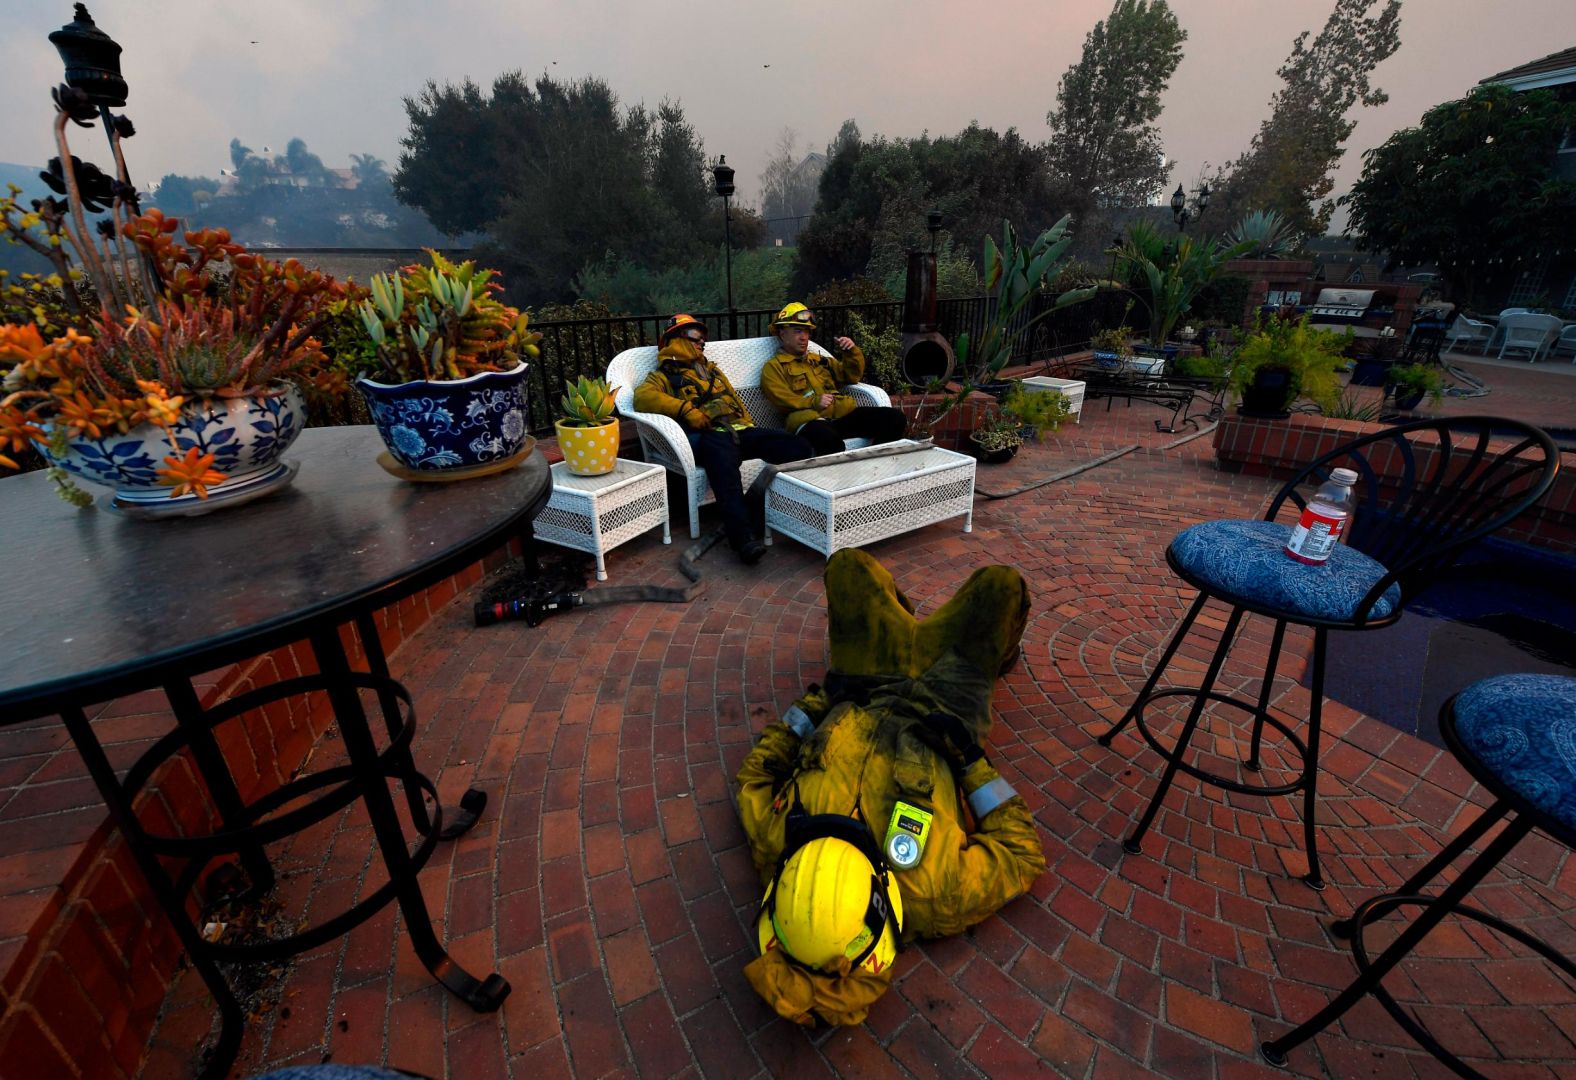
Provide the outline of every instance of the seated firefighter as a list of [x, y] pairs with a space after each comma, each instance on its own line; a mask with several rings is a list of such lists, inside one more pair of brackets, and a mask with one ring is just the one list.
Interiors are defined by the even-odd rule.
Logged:
[[756, 564], [767, 550], [756, 534], [741, 483], [740, 461], [759, 458], [776, 465], [813, 456], [809, 443], [782, 430], [755, 427], [750, 414], [724, 373], [705, 358], [706, 324], [687, 314], [673, 315], [659, 338], [658, 366], [634, 391], [635, 409], [670, 416], [683, 426], [698, 463], [704, 470], [719, 507], [728, 544], [746, 565]]
[[844, 450], [846, 438], [866, 438], [877, 444], [904, 438], [907, 419], [898, 408], [862, 406], [842, 388], [862, 380], [866, 362], [859, 347], [847, 336], [833, 339], [842, 355], [829, 359], [810, 350], [810, 334], [816, 329], [812, 313], [800, 302], [785, 306], [770, 324], [780, 348], [762, 371], [761, 389], [766, 398], [785, 415], [785, 428], [808, 441], [817, 456]]
[[[985, 758], [981, 747], [990, 725], [990, 705], [995, 679], [1016, 660], [1030, 602], [1022, 576], [1007, 566], [977, 569], [949, 602], [922, 621], [883, 566], [858, 549], [834, 553], [825, 569], [831, 660], [825, 690], [814, 686], [764, 732], [736, 776], [738, 811], [766, 891], [756, 928], [761, 955], [744, 969], [753, 988], [781, 1015], [802, 1024], [859, 1024], [890, 981], [895, 953], [906, 940], [960, 933], [1025, 892], [1046, 864], [1029, 808]], [[973, 825], [961, 806], [966, 797]]]

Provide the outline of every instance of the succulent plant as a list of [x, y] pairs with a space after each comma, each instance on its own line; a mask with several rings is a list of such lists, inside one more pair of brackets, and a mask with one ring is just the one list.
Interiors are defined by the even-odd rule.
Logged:
[[375, 275], [371, 281], [371, 298], [359, 306], [362, 324], [376, 351], [376, 374], [399, 381], [461, 379], [483, 371], [508, 370], [522, 357], [537, 357], [541, 335], [529, 329], [529, 316], [497, 300], [493, 294], [500, 289], [491, 270], [478, 270], [474, 262], [454, 263], [433, 250], [431, 267], [407, 267], [399, 274]]
[[602, 425], [612, 417], [618, 388], [610, 388], [605, 379], [580, 376], [576, 382], [565, 382], [567, 394], [560, 400], [565, 426], [593, 427]]

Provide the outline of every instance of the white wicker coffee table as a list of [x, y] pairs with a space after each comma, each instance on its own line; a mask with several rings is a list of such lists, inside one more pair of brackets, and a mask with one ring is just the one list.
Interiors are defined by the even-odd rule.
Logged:
[[765, 539], [769, 545], [774, 531], [795, 539], [828, 557], [839, 549], [862, 546], [951, 518], [963, 516], [965, 533], [971, 531], [976, 460], [965, 455], [933, 447], [906, 454], [840, 462], [837, 455], [828, 455], [824, 464], [775, 476], [766, 494]]
[[548, 503], [534, 520], [534, 535], [538, 539], [595, 555], [597, 580], [606, 581], [605, 552], [661, 524], [664, 544], [671, 543], [667, 502], [666, 470], [660, 465], [637, 462], [619, 458], [612, 472], [598, 476], [578, 476], [570, 473], [563, 461], [551, 466], [552, 490]]

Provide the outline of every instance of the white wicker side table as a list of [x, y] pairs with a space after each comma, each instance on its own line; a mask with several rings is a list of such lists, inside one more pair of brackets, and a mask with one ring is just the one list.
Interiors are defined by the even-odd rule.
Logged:
[[667, 501], [666, 472], [662, 465], [637, 462], [619, 458], [613, 471], [599, 476], [578, 476], [570, 473], [564, 461], [551, 466], [552, 491], [547, 504], [534, 520], [534, 535], [538, 539], [595, 555], [597, 580], [606, 581], [605, 553], [655, 526], [662, 525], [664, 545], [671, 542]]
[[839, 549], [860, 546], [962, 515], [965, 533], [971, 531], [976, 459], [966, 455], [934, 447], [912, 453], [844, 462], [829, 454], [824, 465], [775, 476], [766, 496], [765, 539], [769, 545], [774, 531], [798, 540], [827, 557]]

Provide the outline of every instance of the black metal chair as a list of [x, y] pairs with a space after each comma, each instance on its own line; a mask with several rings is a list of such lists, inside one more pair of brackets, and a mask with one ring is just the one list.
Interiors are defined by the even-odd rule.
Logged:
[[[1433, 859], [1393, 892], [1374, 897], [1332, 927], [1337, 935], [1350, 940], [1360, 976], [1314, 1016], [1288, 1034], [1260, 1045], [1263, 1056], [1274, 1065], [1285, 1065], [1287, 1053], [1328, 1026], [1367, 994], [1372, 994], [1405, 1031], [1459, 1076], [1483, 1077], [1448, 1050], [1397, 1003], [1380, 981], [1448, 914], [1467, 917], [1516, 940], [1576, 980], [1576, 964], [1525, 930], [1460, 902], [1533, 828], [1539, 828], [1568, 846], [1576, 848], [1576, 678], [1550, 675], [1510, 675], [1481, 680], [1446, 702], [1439, 722], [1447, 747], [1497, 801]], [[1362, 942], [1366, 925], [1403, 905], [1422, 905], [1420, 915], [1372, 962]], [[1436, 897], [1423, 893], [1434, 879], [1509, 814], [1505, 827]]]
[[[1131, 707], [1098, 741], [1105, 747], [1131, 722], [1166, 763], [1160, 782], [1124, 849], [1136, 854], [1179, 770], [1227, 791], [1260, 796], [1303, 793], [1303, 825], [1310, 886], [1323, 888], [1315, 831], [1317, 770], [1328, 630], [1368, 630], [1393, 624], [1416, 595], [1444, 574], [1467, 546], [1511, 521], [1545, 494], [1561, 467], [1559, 449], [1544, 431], [1516, 420], [1476, 416], [1417, 421], [1359, 438], [1317, 458], [1281, 488], [1262, 521], [1207, 521], [1183, 531], [1166, 548], [1170, 568], [1200, 592]], [[1185, 759], [1196, 728], [1211, 701], [1245, 711], [1254, 718], [1245, 770], [1258, 773], [1265, 724], [1280, 732], [1301, 762], [1297, 778], [1280, 784], [1256, 783], [1212, 773]], [[1358, 471], [1357, 505], [1345, 537], [1326, 564], [1310, 567], [1281, 553], [1292, 526], [1275, 520], [1289, 502], [1299, 513], [1308, 500], [1298, 487], [1324, 481], [1336, 466]], [[1288, 623], [1314, 629], [1307, 741], [1268, 711], [1275, 673]], [[1274, 620], [1269, 657], [1257, 703], [1215, 691], [1215, 684], [1243, 618], [1251, 612]], [[1159, 680], [1211, 597], [1232, 607], [1201, 684], [1156, 690]], [[1165, 747], [1150, 730], [1142, 714], [1151, 702], [1176, 695], [1193, 699], [1174, 747]]]

